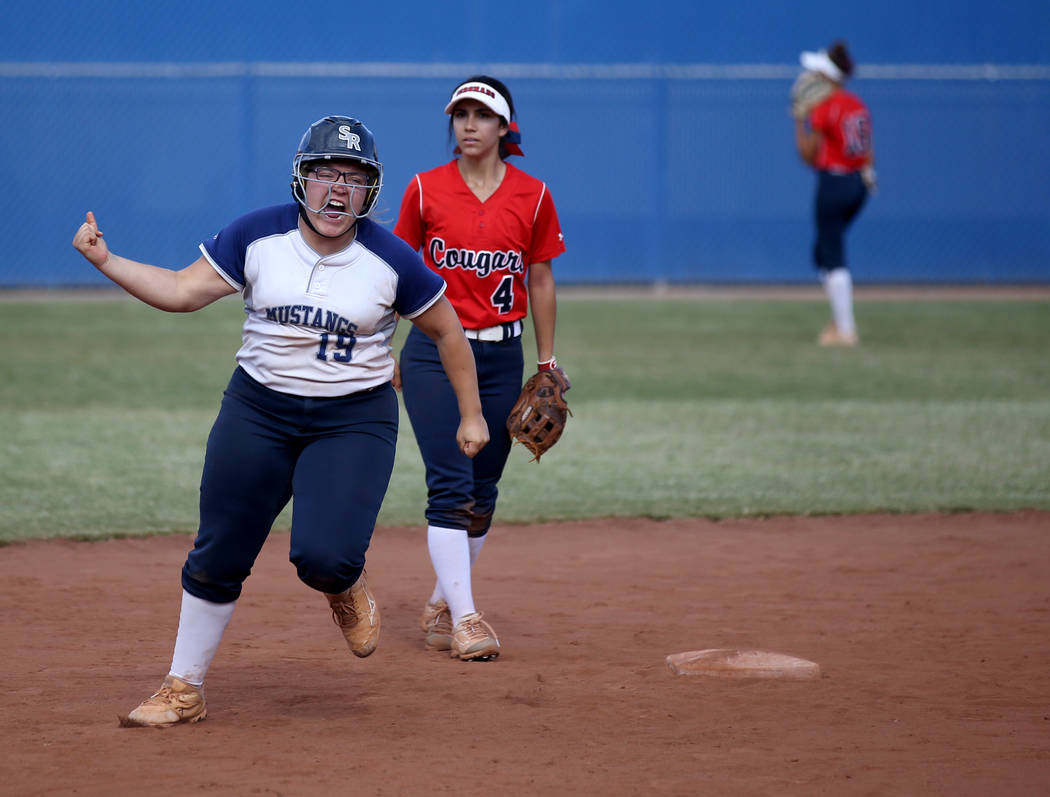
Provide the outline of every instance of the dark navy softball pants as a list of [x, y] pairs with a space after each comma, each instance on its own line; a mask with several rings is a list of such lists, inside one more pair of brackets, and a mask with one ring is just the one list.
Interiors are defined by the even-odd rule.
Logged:
[[840, 174], [821, 170], [817, 174], [817, 185], [815, 201], [816, 239], [813, 250], [814, 266], [819, 270], [827, 271], [846, 266], [845, 243], [845, 232], [865, 203], [868, 193], [859, 172]]
[[188, 593], [208, 601], [226, 603], [237, 599], [277, 515], [293, 497], [290, 557], [302, 582], [322, 592], [339, 593], [354, 583], [363, 569], [367, 550], [392, 471], [398, 427], [398, 401], [390, 383], [368, 391], [332, 398], [308, 398], [281, 393], [262, 386], [238, 367], [231, 378], [208, 439], [200, 492], [200, 528], [182, 571], [182, 585]]
[[483, 414], [487, 422], [490, 441], [472, 460], [458, 449], [456, 434], [460, 420], [457, 399], [440, 360], [436, 343], [413, 326], [402, 349], [400, 364], [404, 402], [426, 469], [428, 504], [425, 514], [429, 524], [454, 529], [466, 529], [471, 536], [482, 536], [489, 530], [498, 495], [498, 483], [509, 455], [511, 441], [505, 426], [506, 420], [521, 390], [524, 363], [520, 336], [498, 342], [470, 340], [477, 370]]

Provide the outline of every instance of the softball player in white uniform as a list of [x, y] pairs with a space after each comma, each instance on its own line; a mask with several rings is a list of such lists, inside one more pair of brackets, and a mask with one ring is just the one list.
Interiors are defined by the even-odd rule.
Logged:
[[382, 187], [382, 168], [370, 130], [354, 118], [334, 116], [317, 121], [305, 133], [293, 160], [292, 189], [295, 203], [261, 209], [241, 217], [201, 245], [202, 257], [180, 272], [139, 263], [111, 254], [90, 211], [72, 244], [105, 275], [143, 302], [171, 312], [194, 311], [234, 291], [243, 294], [246, 316], [237, 364], [208, 440], [201, 484], [199, 532], [182, 570], [183, 600], [173, 662], [160, 690], [129, 714], [126, 724], [162, 727], [205, 718], [204, 678], [252, 566], [279, 512], [294, 496], [290, 557], [302, 582], [326, 594], [336, 622], [355, 656], [368, 656], [377, 645], [381, 618], [364, 576], [365, 556], [392, 470], [398, 421], [390, 344], [398, 315], [409, 319], [435, 341], [457, 395], [461, 418], [456, 440], [465, 454], [473, 457], [488, 441], [471, 349], [444, 291], [445, 285], [402, 240], [367, 218]]

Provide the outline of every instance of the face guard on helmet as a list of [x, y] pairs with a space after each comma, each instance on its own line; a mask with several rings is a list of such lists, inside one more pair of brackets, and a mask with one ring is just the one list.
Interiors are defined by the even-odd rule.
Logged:
[[[382, 186], [383, 167], [378, 158], [374, 137], [366, 126], [354, 118], [343, 116], [329, 116], [317, 121], [304, 133], [293, 161], [291, 190], [302, 211], [334, 213], [359, 219], [368, 216], [376, 202]], [[365, 200], [359, 213], [349, 203], [343, 212], [331, 207], [332, 191], [342, 178], [336, 177], [336, 182], [328, 182], [308, 176], [308, 172], [319, 165], [318, 161], [348, 161], [360, 162], [370, 172], [366, 186], [360, 187], [350, 186], [351, 198], [354, 190], [366, 190]], [[320, 182], [328, 187], [327, 195], [320, 208], [309, 207], [306, 197], [306, 186], [308, 182]]]

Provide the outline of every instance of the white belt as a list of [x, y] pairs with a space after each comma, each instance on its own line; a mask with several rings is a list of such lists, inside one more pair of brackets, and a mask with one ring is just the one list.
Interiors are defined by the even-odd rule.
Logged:
[[477, 330], [469, 329], [465, 329], [464, 333], [467, 338], [477, 340], [492, 342], [498, 342], [508, 340], [520, 336], [523, 328], [522, 321], [515, 321]]

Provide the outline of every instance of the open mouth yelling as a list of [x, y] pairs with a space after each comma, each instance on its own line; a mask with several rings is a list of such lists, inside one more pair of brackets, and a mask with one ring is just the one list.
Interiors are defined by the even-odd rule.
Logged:
[[333, 221], [338, 221], [344, 218], [347, 214], [346, 205], [339, 201], [333, 199], [327, 203], [320, 214]]

